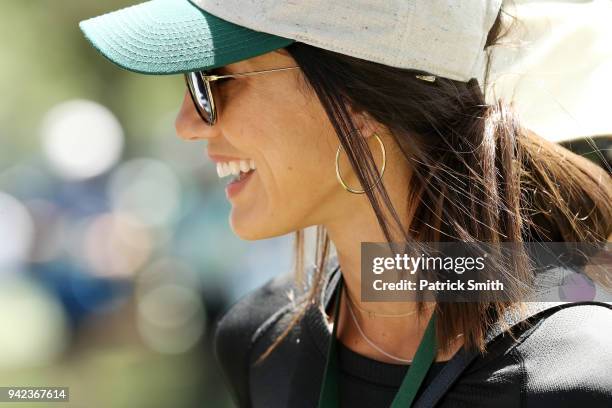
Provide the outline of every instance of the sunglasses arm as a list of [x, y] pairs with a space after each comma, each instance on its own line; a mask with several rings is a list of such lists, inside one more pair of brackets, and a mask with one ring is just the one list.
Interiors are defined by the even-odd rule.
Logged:
[[201, 74], [202, 78], [208, 82], [212, 82], [221, 79], [255, 75], [264, 73], [280, 71], [301, 68], [299, 67], [289, 67], [285, 68], [281, 68], [268, 70], [248, 72], [226, 75], [207, 75]]

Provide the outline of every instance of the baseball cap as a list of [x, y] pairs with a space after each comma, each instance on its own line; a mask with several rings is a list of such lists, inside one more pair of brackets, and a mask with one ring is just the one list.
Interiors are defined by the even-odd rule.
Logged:
[[395, 67], [423, 71], [429, 74], [466, 82], [472, 78], [482, 79], [484, 66], [484, 48], [488, 33], [493, 24], [501, 6], [502, 0], [395, 0], [375, 1], [333, 0], [154, 0], [82, 21], [80, 27], [89, 41], [106, 57], [119, 66], [132, 71], [148, 74], [172, 74], [210, 69], [240, 61], [284, 47], [296, 41], [343, 54]]

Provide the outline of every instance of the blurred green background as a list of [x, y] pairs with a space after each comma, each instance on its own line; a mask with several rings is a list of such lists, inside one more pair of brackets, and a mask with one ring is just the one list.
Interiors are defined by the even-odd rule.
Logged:
[[[89, 1], [59, 0], [0, 0], [0, 350], [0, 386], [70, 386], [70, 403], [37, 403], [32, 406], [109, 407], [227, 407], [234, 406], [211, 350], [211, 326], [224, 310], [244, 294], [290, 267], [290, 236], [254, 242], [240, 241], [230, 230], [228, 220], [230, 206], [225, 197], [224, 185], [206, 156], [204, 142], [184, 142], [175, 135], [174, 119], [183, 97], [184, 83], [181, 76], [144, 76], [121, 70], [104, 59], [85, 41], [78, 27], [78, 21], [133, 4], [125, 0]], [[26, 407], [28, 403], [1, 403], [5, 406]]]

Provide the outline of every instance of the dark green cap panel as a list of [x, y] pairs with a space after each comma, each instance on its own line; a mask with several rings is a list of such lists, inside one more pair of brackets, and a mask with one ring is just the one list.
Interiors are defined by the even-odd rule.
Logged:
[[174, 74], [213, 68], [257, 56], [291, 44], [294, 40], [252, 30], [218, 18], [198, 8], [186, 0], [153, 0], [83, 21], [79, 25], [88, 40], [107, 58], [121, 67], [134, 72], [157, 75]]

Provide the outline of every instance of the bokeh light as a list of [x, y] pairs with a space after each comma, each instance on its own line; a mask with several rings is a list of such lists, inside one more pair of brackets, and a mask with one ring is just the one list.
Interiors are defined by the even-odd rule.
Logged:
[[138, 329], [145, 343], [154, 350], [163, 353], [173, 354], [186, 352], [193, 347], [204, 333], [205, 323], [205, 311], [203, 303], [198, 293], [195, 289], [176, 284], [163, 284], [142, 294], [138, 300]]
[[48, 364], [61, 355], [67, 345], [67, 324], [65, 314], [60, 304], [54, 296], [32, 280], [24, 278], [22, 274], [16, 273], [9, 276], [3, 276], [0, 285], [0, 339], [0, 369]]
[[25, 206], [15, 198], [7, 194], [0, 191], [0, 272], [8, 267], [21, 264], [28, 259], [30, 249], [33, 243], [34, 227], [32, 219]]
[[72, 100], [53, 107], [45, 116], [41, 131], [43, 150], [52, 167], [59, 175], [69, 179], [84, 179], [99, 175], [112, 167], [119, 159], [124, 143], [123, 129], [114, 115], [105, 107], [95, 102], [84, 100]]
[[147, 261], [152, 251], [153, 241], [152, 235], [145, 225], [136, 218], [128, 214], [116, 213], [107, 213], [95, 217], [87, 228], [83, 245], [83, 256], [91, 271], [100, 276], [119, 278], [129, 277]]
[[29, 258], [30, 262], [39, 263], [49, 262], [59, 257], [62, 253], [62, 238], [65, 232], [65, 219], [60, 208], [54, 203], [48, 200], [40, 199], [33, 199], [24, 203], [32, 217], [36, 232], [34, 238], [33, 246]]
[[113, 173], [109, 185], [108, 193], [114, 210], [131, 214], [137, 217], [145, 224], [151, 226], [162, 226], [171, 222], [177, 214], [181, 192], [178, 179], [169, 166], [158, 160], [147, 158], [138, 158], [123, 162]]
[[520, 0], [510, 13], [518, 18], [518, 23], [503, 42], [507, 45], [493, 49], [493, 91], [507, 101], [513, 100], [524, 124], [546, 139], [557, 142], [590, 136], [608, 135], [612, 133], [612, 123], [610, 119], [608, 99], [612, 84], [612, 78], [609, 74], [612, 67], [612, 48], [609, 44], [612, 39], [612, 26], [609, 22], [612, 15], [612, 1], [569, 1], [557, 2]]

